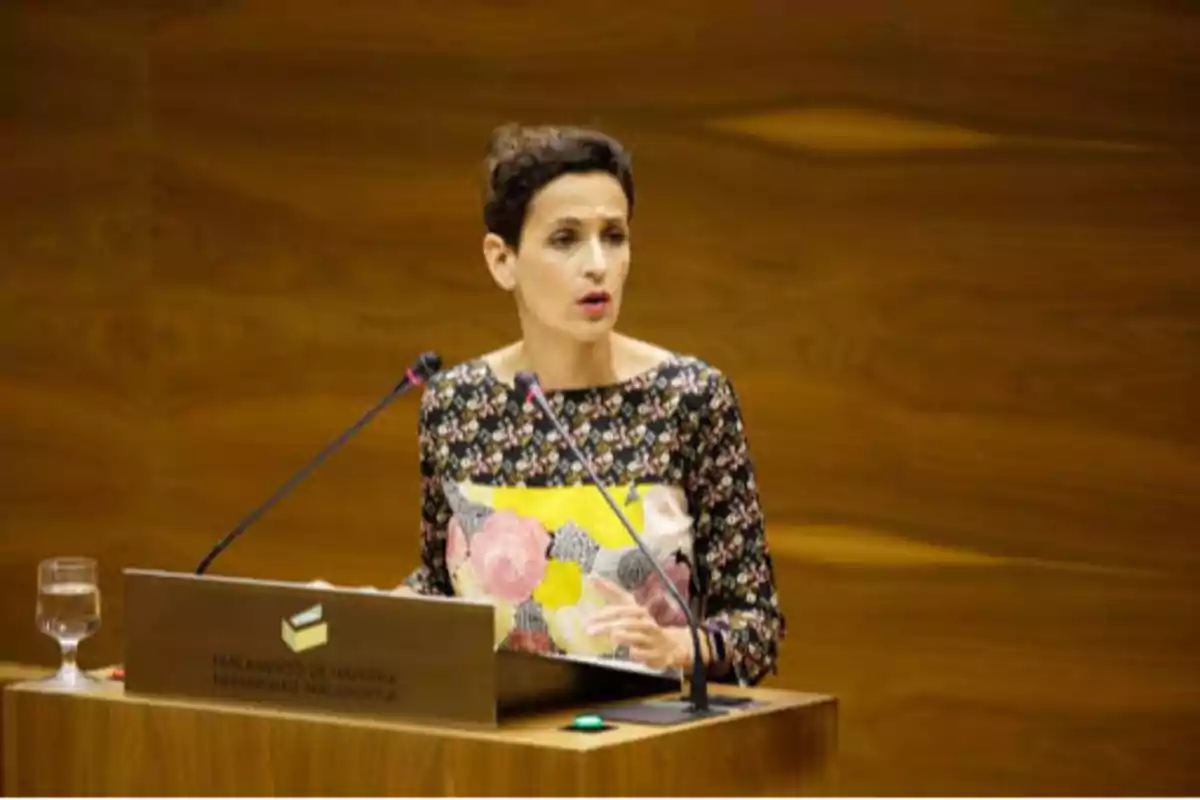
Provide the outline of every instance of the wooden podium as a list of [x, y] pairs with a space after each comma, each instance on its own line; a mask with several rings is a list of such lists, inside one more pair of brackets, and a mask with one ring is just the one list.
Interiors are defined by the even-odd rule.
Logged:
[[[830, 793], [836, 740], [836, 703], [834, 698], [773, 690], [713, 686], [714, 699], [737, 697], [742, 705], [718, 704], [718, 715], [682, 719], [679, 680], [632, 665], [495, 651], [491, 606], [316, 589], [304, 585], [128, 570], [125, 677], [70, 692], [30, 680], [7, 687], [3, 707], [4, 786], [6, 795], [367, 796], [789, 795]], [[599, 714], [606, 724], [599, 730], [567, 727], [580, 713]]]
[[41, 689], [35, 682], [10, 685], [4, 705], [5, 794], [27, 796], [666, 796], [793, 796], [832, 793], [836, 703], [830, 698], [764, 689], [736, 690], [768, 704], [681, 726], [663, 727], [622, 724], [596, 734], [561, 730], [574, 716], [572, 711], [537, 714], [486, 731], [375, 720], [334, 714], [276, 710], [247, 703], [217, 703], [128, 697], [119, 683], [106, 683], [93, 692], [70, 694]]

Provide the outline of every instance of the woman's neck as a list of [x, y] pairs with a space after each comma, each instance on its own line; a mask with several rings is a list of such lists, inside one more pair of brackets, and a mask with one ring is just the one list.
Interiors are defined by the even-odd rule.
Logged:
[[548, 390], [575, 389], [606, 385], [617, 381], [618, 375], [614, 359], [613, 344], [614, 335], [610, 334], [594, 342], [579, 342], [557, 337], [526, 336], [518, 346], [514, 355], [518, 366], [513, 372], [526, 369], [534, 371], [543, 387]]

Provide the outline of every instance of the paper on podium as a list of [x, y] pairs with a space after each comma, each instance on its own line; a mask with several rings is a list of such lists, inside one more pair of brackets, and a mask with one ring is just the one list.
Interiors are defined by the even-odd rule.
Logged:
[[681, 682], [683, 678], [682, 671], [677, 668], [663, 669], [656, 669], [633, 660], [614, 657], [602, 657], [572, 654], [547, 654], [547, 657], [589, 665], [605, 669], [611, 669], [650, 677], [661, 678]]

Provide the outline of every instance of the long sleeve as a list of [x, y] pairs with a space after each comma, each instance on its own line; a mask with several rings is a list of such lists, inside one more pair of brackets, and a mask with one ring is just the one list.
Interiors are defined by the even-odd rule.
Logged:
[[423, 394], [418, 429], [421, 483], [421, 564], [403, 581], [403, 585], [425, 595], [453, 595], [453, 590], [446, 564], [447, 529], [451, 518], [451, 511], [442, 486], [438, 464], [437, 443], [439, 426], [443, 424], [443, 412], [439, 407], [436, 391], [428, 386]]
[[719, 371], [710, 371], [698, 428], [688, 497], [695, 517], [696, 550], [703, 600], [704, 625], [711, 631], [721, 632], [728, 652], [713, 679], [753, 686], [776, 667], [779, 644], [785, 632], [785, 622], [779, 604], [758, 493], [738, 400], [731, 384]]

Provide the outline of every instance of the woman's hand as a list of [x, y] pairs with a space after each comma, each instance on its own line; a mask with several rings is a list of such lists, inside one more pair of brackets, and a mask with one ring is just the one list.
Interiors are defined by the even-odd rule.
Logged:
[[585, 633], [591, 636], [608, 634], [615, 644], [627, 646], [632, 658], [654, 669], [688, 668], [692, 661], [692, 651], [687, 629], [661, 627], [648, 610], [641, 606], [631, 594], [609, 581], [597, 580], [595, 585], [611, 605], [592, 615]]

